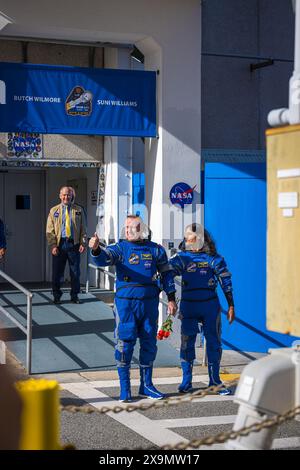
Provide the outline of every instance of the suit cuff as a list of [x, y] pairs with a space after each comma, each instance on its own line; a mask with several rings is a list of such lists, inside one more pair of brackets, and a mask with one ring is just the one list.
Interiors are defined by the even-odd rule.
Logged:
[[175, 296], [176, 292], [172, 292], [167, 294], [168, 301], [175, 301]]
[[228, 307], [234, 306], [234, 304], [233, 295], [231, 291], [227, 292], [226, 291], [225, 296], [226, 298], [228, 303]]

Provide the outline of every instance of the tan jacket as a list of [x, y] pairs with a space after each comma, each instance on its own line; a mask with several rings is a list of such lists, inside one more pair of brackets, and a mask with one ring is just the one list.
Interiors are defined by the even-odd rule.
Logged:
[[[46, 234], [48, 245], [52, 248], [59, 245], [61, 239], [62, 225], [62, 204], [58, 204], [51, 209], [48, 216], [46, 230]], [[86, 245], [86, 236], [85, 215], [82, 207], [75, 204], [73, 204], [71, 208], [71, 216], [74, 239], [74, 244], [79, 244]]]

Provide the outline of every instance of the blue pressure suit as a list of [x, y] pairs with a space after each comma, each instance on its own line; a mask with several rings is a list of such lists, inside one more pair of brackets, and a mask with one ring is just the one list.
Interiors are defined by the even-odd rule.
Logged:
[[182, 289], [180, 307], [181, 321], [181, 344], [180, 355], [183, 374], [183, 381], [179, 388], [180, 393], [190, 391], [192, 387], [192, 368], [195, 357], [195, 347], [196, 337], [199, 330], [199, 323], [203, 323], [203, 330], [206, 341], [207, 349], [209, 380], [209, 386], [221, 384], [219, 373], [220, 363], [222, 353], [221, 342], [221, 319], [220, 315], [221, 309], [216, 289], [219, 282], [229, 304], [233, 304], [231, 275], [228, 271], [225, 260], [219, 254], [211, 255], [204, 252], [181, 251], [172, 257], [169, 262], [173, 269], [174, 275], [182, 277]]
[[[92, 257], [95, 264], [99, 266], [109, 266], [116, 265], [116, 289], [114, 313], [116, 323], [115, 334], [116, 343], [115, 354], [121, 385], [121, 398], [130, 399], [129, 382], [129, 369], [136, 340], [140, 338], [140, 353], [139, 357], [141, 373], [141, 385], [145, 382], [152, 384], [152, 368], [157, 352], [156, 340], [158, 321], [158, 307], [161, 288], [167, 293], [169, 301], [175, 299], [175, 286], [173, 277], [164, 248], [156, 243], [146, 240], [134, 242], [123, 240], [118, 243], [109, 245], [104, 249], [92, 251]], [[150, 396], [149, 394], [140, 388], [140, 394]], [[128, 388], [123, 387], [124, 392], [122, 395], [122, 385], [127, 381]]]

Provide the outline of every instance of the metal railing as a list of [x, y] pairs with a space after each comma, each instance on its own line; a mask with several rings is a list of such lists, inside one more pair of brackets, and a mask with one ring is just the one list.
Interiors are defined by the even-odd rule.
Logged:
[[[86, 289], [86, 293], [90, 292], [89, 291], [89, 280], [90, 268], [96, 270], [96, 286], [99, 287], [99, 271], [100, 271], [104, 274], [114, 279], [115, 282], [116, 278], [116, 275], [104, 269], [104, 267], [97, 266], [89, 262], [88, 267], [87, 274]], [[207, 366], [207, 347], [205, 338], [204, 337], [203, 346], [203, 351], [202, 366]], [[168, 303], [162, 299], [160, 298], [159, 297], [159, 302], [163, 305], [167, 307], [168, 307]], [[180, 282], [179, 281], [175, 279], [176, 284], [181, 286]]]
[[[97, 275], [97, 273], [100, 271], [104, 274], [113, 279], [116, 280], [116, 275], [104, 269], [104, 267], [98, 266], [93, 265], [95, 264], [89, 263], [88, 266], [88, 268], [92, 268], [92, 269], [96, 270], [96, 285], [98, 288], [99, 284], [99, 278]], [[90, 292], [89, 291], [89, 270], [88, 273], [86, 285], [86, 293]], [[159, 297], [159, 302], [165, 306], [168, 306], [168, 303], [162, 299], [160, 298]]]
[[5, 273], [0, 269], [0, 276], [7, 280], [11, 284], [17, 289], [26, 295], [27, 299], [27, 303], [26, 318], [27, 327], [26, 328], [15, 318], [2, 306], [0, 306], [0, 311], [22, 330], [25, 334], [27, 338], [26, 341], [26, 369], [29, 375], [31, 373], [32, 355], [32, 298], [34, 294], [25, 288]]
[[97, 266], [91, 263], [88, 263], [87, 275], [86, 284], [86, 289], [85, 291], [87, 295], [89, 292], [90, 287], [89, 284], [89, 280], [90, 268], [94, 269], [96, 272], [96, 287], [99, 288], [99, 273], [100, 271], [107, 275], [109, 277], [113, 278], [114, 280], [116, 279], [116, 275], [108, 271], [107, 271], [102, 267]]

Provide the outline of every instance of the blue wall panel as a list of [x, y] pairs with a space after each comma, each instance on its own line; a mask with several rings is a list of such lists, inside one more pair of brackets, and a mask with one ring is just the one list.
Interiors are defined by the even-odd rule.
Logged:
[[290, 346], [293, 340], [297, 338], [282, 334], [271, 332], [266, 329], [266, 170], [264, 164], [229, 164], [209, 163], [205, 165], [205, 225], [216, 241], [218, 252], [224, 256], [232, 274], [237, 319], [230, 327], [226, 319], [227, 303], [221, 291], [220, 296], [223, 311], [222, 320], [223, 330], [222, 337], [224, 349], [231, 349], [254, 352], [267, 352], [269, 348], [283, 347]]

